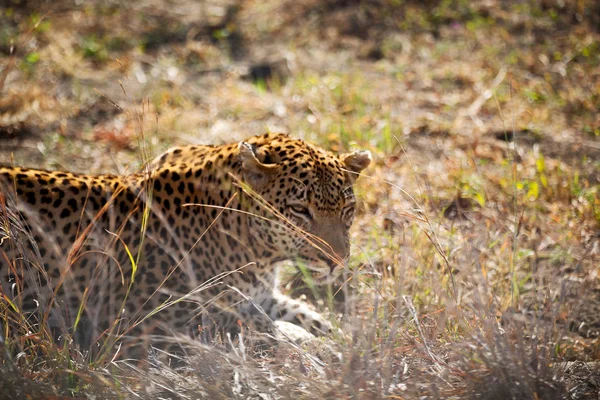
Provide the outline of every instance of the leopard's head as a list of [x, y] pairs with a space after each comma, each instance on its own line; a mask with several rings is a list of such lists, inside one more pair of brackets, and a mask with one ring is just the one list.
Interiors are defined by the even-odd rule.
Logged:
[[294, 259], [302, 261], [317, 280], [327, 280], [335, 276], [343, 267], [350, 254], [349, 231], [353, 221], [356, 205], [353, 186], [360, 172], [370, 164], [372, 155], [367, 151], [358, 151], [346, 154], [336, 155], [282, 134], [256, 137], [238, 145], [243, 180], [252, 194], [254, 204], [251, 208], [257, 216], [248, 219], [251, 233], [267, 247], [272, 260]]

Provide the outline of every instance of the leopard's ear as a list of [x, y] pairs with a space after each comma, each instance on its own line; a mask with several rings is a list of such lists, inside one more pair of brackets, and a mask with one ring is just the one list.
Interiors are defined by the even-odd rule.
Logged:
[[372, 160], [371, 153], [368, 151], [357, 151], [341, 155], [340, 158], [349, 173], [350, 179], [354, 182], [357, 178], [361, 171], [368, 167]]
[[260, 189], [267, 185], [272, 175], [278, 170], [278, 164], [267, 164], [263, 163], [259, 160], [256, 146], [243, 141], [238, 144], [239, 155], [241, 163], [243, 177], [244, 181], [254, 189]]

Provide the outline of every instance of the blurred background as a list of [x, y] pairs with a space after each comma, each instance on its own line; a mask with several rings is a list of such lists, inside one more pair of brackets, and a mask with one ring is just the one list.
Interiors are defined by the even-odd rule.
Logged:
[[[176, 143], [228, 142], [268, 130], [288, 132], [340, 150], [354, 143], [390, 152], [400, 142], [416, 136], [450, 135], [471, 144], [515, 130], [523, 134], [524, 140], [541, 142], [553, 153], [569, 152], [572, 143], [593, 140], [600, 135], [599, 58], [600, 5], [594, 1], [577, 0], [479, 1], [454, 0], [432, 1], [375, 0], [213, 1], [160, 1], [6, 0], [0, 8], [2, 23], [0, 29], [0, 161], [7, 162], [9, 156], [58, 168], [63, 152], [71, 152], [82, 158], [73, 160], [73, 169], [116, 168], [103, 156], [122, 152], [124, 158], [136, 153], [141, 129], [161, 150]], [[576, 149], [598, 155], [597, 146]]]
[[[133, 173], [145, 162], [171, 146], [195, 143], [226, 143], [269, 131], [285, 132], [334, 151], [370, 149], [375, 161], [358, 184], [360, 207], [354, 229], [352, 270], [355, 275], [337, 309], [346, 333], [355, 332], [352, 341], [338, 340], [337, 351], [354, 364], [306, 371], [286, 357], [276, 384], [265, 378], [259, 384], [282, 397], [303, 395], [310, 399], [325, 396], [417, 398], [547, 398], [598, 398], [600, 345], [600, 4], [595, 0], [289, 0], [241, 1], [142, 0], [138, 1], [4, 0], [0, 6], [0, 163], [85, 172]], [[253, 391], [261, 370], [242, 382], [241, 398]], [[210, 383], [204, 370], [195, 377], [194, 384]], [[239, 385], [225, 380], [230, 396]], [[152, 376], [168, 387], [169, 377]], [[219, 366], [233, 363], [227, 354]], [[240, 361], [235, 371], [248, 367]]]

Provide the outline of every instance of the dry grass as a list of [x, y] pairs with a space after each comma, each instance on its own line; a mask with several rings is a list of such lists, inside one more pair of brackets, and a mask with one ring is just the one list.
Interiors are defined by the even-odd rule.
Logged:
[[25, 328], [16, 338], [3, 335], [0, 382], [3, 398], [58, 396], [84, 398], [370, 398], [585, 399], [598, 397], [600, 345], [600, 163], [600, 97], [598, 6], [592, 1], [469, 2], [465, 1], [312, 1], [176, 2], [173, 6], [157, 0], [130, 5], [27, 1], [0, 7], [7, 24], [0, 27], [0, 161], [23, 165], [96, 172], [133, 173], [146, 158], [143, 148], [158, 153], [176, 143], [224, 143], [267, 131], [284, 131], [337, 151], [367, 147], [376, 159], [358, 185], [362, 205], [353, 229], [353, 259], [343, 279], [330, 287], [315, 288], [293, 278], [286, 290], [314, 299], [342, 332], [301, 349], [284, 343], [264, 354], [255, 354], [250, 346], [184, 344], [188, 355], [173, 367], [152, 359], [142, 364], [123, 361], [90, 362], [75, 348], [55, 346], [47, 335], [28, 337]]

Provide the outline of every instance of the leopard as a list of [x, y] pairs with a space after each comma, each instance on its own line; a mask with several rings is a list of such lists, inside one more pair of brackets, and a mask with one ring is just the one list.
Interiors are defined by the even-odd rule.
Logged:
[[355, 181], [372, 159], [369, 151], [359, 150], [338, 155], [282, 133], [267, 133], [238, 142], [220, 145], [190, 145], [172, 148], [131, 175], [95, 175], [7, 166], [0, 167], [0, 275], [4, 309], [8, 298], [13, 309], [45, 315], [41, 321], [88, 346], [99, 346], [100, 339], [108, 336], [121, 340], [181, 333], [192, 337], [219, 332], [272, 332], [274, 320], [292, 322], [319, 336], [331, 331], [331, 322], [307, 302], [287, 296], [281, 291], [278, 271], [289, 262], [308, 271], [315, 282], [330, 282], [346, 267], [350, 252], [350, 230], [356, 212]]

